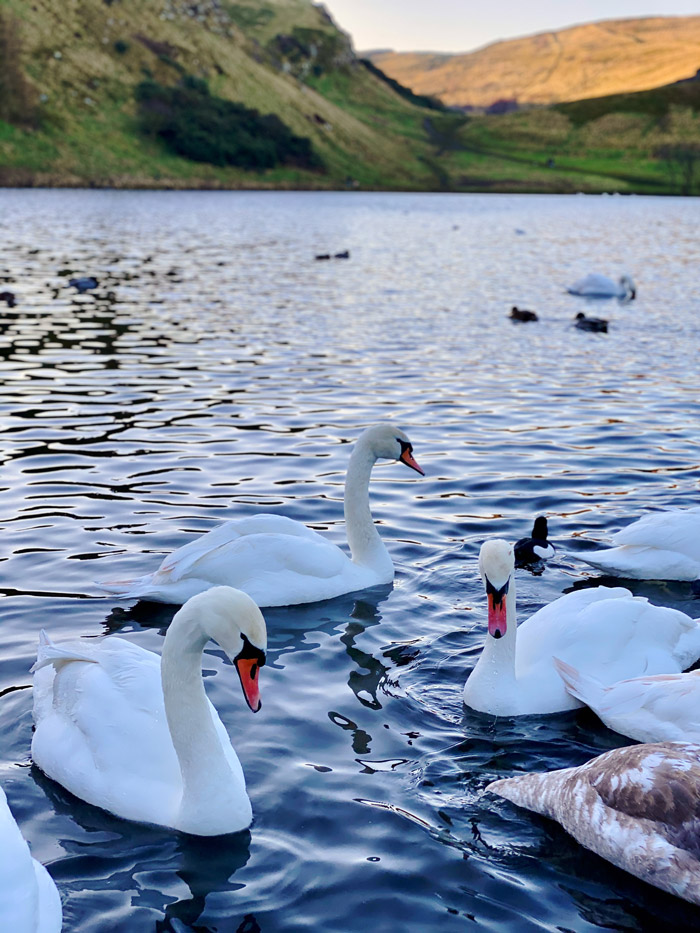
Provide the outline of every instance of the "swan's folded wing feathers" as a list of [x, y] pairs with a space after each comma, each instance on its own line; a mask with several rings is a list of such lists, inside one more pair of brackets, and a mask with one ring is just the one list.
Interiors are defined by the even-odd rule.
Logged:
[[652, 819], [671, 842], [676, 843], [679, 831], [689, 824], [696, 824], [694, 850], [700, 856], [700, 836], [697, 832], [697, 825], [700, 820], [700, 746], [683, 743], [651, 743], [624, 748], [624, 768], [610, 768], [610, 759], [619, 758], [620, 748], [605, 754], [582, 766], [580, 770], [606, 806], [637, 819]]
[[[694, 650], [700, 657], [700, 628], [696, 622], [678, 610], [651, 605], [645, 597], [634, 597], [624, 588], [598, 587], [569, 594], [551, 603], [524, 623], [519, 634], [516, 668], [519, 677], [529, 669], [548, 668], [552, 654], [573, 665], [583, 673], [593, 673], [605, 685], [639, 674], [678, 672], [692, 663]], [[587, 598], [581, 598], [586, 593], [593, 594]]]
[[263, 513], [221, 525], [181, 547], [165, 558], [157, 571], [157, 575], [167, 575], [171, 582], [179, 581], [186, 575], [196, 576], [195, 565], [201, 561], [210, 559], [216, 561], [223, 559], [230, 553], [240, 554], [245, 548], [245, 542], [249, 539], [264, 536], [282, 536], [288, 546], [296, 547], [299, 542], [289, 542], [289, 537], [305, 539], [305, 547], [310, 542], [328, 544], [323, 537], [301, 523], [284, 516]]
[[[73, 792], [90, 800], [85, 791], [72, 785], [76, 775], [99, 781], [100, 775], [119, 774], [126, 780], [168, 781], [170, 775], [177, 777], [179, 768], [168, 730], [163, 728], [165, 714], [160, 676], [159, 657], [123, 639], [111, 637], [103, 640], [98, 663], [66, 663], [53, 682], [53, 706], [45, 720], [38, 721], [33, 754], [41, 768], [47, 754], [52, 758], [52, 774]], [[70, 765], [64, 779], [60, 775], [64, 761]]]
[[277, 579], [274, 585], [277, 589], [282, 586], [281, 574], [317, 579], [337, 576], [351, 561], [339, 548], [320, 537], [304, 540], [303, 546], [286, 536], [277, 534], [252, 534], [234, 539], [228, 544], [206, 553], [191, 562], [187, 575], [194, 578], [200, 576], [210, 582], [226, 584], [249, 592], [249, 587], [263, 576], [270, 581]]
[[615, 545], [641, 546], [676, 552], [694, 560], [700, 560], [700, 509], [694, 508], [686, 510], [670, 510], [650, 513], [617, 532], [612, 538]]

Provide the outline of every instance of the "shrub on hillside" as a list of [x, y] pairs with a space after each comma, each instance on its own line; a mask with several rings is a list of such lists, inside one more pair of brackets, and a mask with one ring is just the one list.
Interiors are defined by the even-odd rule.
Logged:
[[170, 87], [159, 84], [152, 80], [141, 82], [136, 90], [143, 130], [159, 137], [172, 152], [189, 159], [221, 166], [230, 165], [259, 170], [270, 168], [282, 163], [313, 169], [320, 168], [322, 164], [309, 139], [295, 135], [276, 115], [262, 115], [257, 111], [211, 94], [205, 81], [187, 75], [178, 85]]
[[36, 122], [36, 93], [25, 77], [23, 65], [23, 47], [19, 21], [8, 12], [1, 12], [0, 17], [0, 119], [19, 126], [34, 126]]

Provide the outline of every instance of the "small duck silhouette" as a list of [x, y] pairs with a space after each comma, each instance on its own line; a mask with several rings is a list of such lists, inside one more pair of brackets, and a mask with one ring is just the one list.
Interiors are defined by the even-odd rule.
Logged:
[[531, 537], [519, 539], [514, 546], [515, 565], [519, 567], [536, 564], [553, 556], [555, 550], [553, 545], [548, 540], [548, 525], [546, 517], [538, 516], [534, 522]]
[[517, 306], [513, 306], [509, 316], [512, 321], [523, 322], [538, 321], [538, 315], [532, 311], [518, 308]]
[[97, 288], [99, 283], [97, 279], [93, 277], [83, 277], [79, 278], [71, 278], [68, 283], [69, 287], [75, 287], [80, 294], [82, 294], [90, 290]]
[[608, 332], [608, 320], [594, 317], [588, 317], [582, 312], [578, 312], [575, 318], [575, 326], [579, 329], [594, 332]]

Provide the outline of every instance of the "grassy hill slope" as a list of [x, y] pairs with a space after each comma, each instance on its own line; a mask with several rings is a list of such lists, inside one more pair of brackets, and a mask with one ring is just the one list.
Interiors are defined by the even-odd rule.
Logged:
[[[436, 174], [426, 159], [431, 149], [422, 127], [423, 112], [358, 63], [348, 38], [336, 28], [323, 9], [306, 0], [198, 0], [0, 0], [0, 47], [11, 51], [0, 59], [0, 184], [105, 185], [124, 187], [341, 187], [345, 184], [366, 187], [429, 188], [436, 185]], [[171, 87], [187, 75], [205, 80], [212, 94], [279, 117], [297, 135], [309, 138], [324, 167], [313, 171], [286, 165], [259, 172], [189, 161], [168, 151], [158, 139], [142, 133], [135, 96], [137, 85], [146, 79]], [[12, 89], [13, 106], [3, 94], [3, 82]], [[341, 85], [344, 93], [330, 92]]]
[[462, 125], [453, 130], [443, 160], [455, 187], [476, 190], [495, 190], [559, 192], [591, 191], [700, 194], [700, 80], [692, 80], [638, 93], [597, 98], [507, 114], [464, 117]]
[[521, 104], [544, 104], [648, 89], [692, 76], [700, 67], [700, 16], [658, 17], [602, 21], [492, 44], [471, 53], [451, 54], [377, 52], [369, 56], [387, 74], [418, 93], [436, 96], [450, 106], [488, 107], [498, 100], [513, 100]]

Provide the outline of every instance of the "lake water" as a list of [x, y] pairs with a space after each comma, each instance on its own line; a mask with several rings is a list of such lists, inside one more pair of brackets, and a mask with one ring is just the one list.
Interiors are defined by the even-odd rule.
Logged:
[[[321, 193], [147, 193], [0, 191], [0, 287], [17, 293], [17, 308], [0, 307], [4, 434], [1, 486], [0, 781], [35, 857], [46, 863], [62, 894], [66, 931], [263, 933], [499, 930], [623, 931], [698, 927], [700, 911], [646, 885], [578, 846], [561, 828], [482, 791], [496, 777], [575, 764], [628, 741], [604, 728], [590, 712], [500, 720], [463, 709], [461, 690], [485, 637], [485, 600], [477, 569], [477, 553], [485, 537], [521, 538], [537, 514], [547, 514], [557, 553], [542, 575], [516, 574], [521, 619], [592, 574], [576, 557], [649, 508], [697, 504], [700, 475], [698, 364], [700, 307], [697, 260], [700, 202], [689, 199]], [[261, 678], [263, 709], [253, 717], [245, 707], [236, 675], [213, 643], [205, 654], [206, 683], [244, 766], [256, 819], [248, 833], [203, 840], [122, 821], [77, 800], [31, 766], [31, 666], [42, 626], [56, 638], [113, 632], [158, 652], [174, 607], [101, 599], [94, 581], [154, 570], [164, 554], [225, 519], [268, 510], [303, 520], [342, 544], [342, 486], [351, 443], [367, 424], [392, 420], [408, 431], [425, 479], [395, 463], [375, 466], [371, 488], [373, 513], [397, 568], [395, 585], [306, 607], [266, 610], [270, 647]], [[634, 275], [637, 301], [589, 303], [565, 294], [565, 286], [588, 271]], [[634, 591], [698, 616], [700, 605], [689, 584], [636, 584]], [[581, 308], [611, 320], [607, 336], [576, 331], [571, 322]], [[100, 288], [81, 297], [67, 287], [66, 273], [97, 276]], [[512, 304], [538, 311], [539, 323], [515, 326], [506, 318]], [[314, 254], [346, 250], [350, 260], [314, 261]]]

